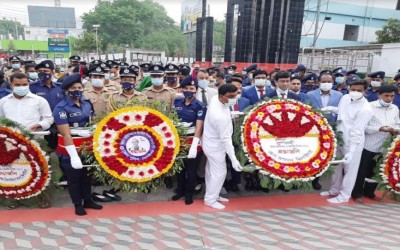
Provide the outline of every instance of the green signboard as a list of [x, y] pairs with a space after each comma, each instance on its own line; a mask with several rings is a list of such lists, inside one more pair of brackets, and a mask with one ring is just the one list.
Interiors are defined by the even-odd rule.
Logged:
[[69, 40], [68, 38], [66, 39], [48, 38], [48, 39], [48, 46], [51, 47], [69, 47]]

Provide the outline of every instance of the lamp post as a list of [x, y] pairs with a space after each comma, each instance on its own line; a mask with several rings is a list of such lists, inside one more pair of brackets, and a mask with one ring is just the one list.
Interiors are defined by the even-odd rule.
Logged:
[[96, 24], [92, 26], [95, 30], [96, 47], [96, 50], [99, 61], [100, 59], [99, 51], [98, 40], [98, 28], [101, 26], [98, 24]]

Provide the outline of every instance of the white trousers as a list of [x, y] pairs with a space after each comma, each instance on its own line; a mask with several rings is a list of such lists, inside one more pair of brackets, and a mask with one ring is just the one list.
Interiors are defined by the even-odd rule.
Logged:
[[227, 169], [226, 165], [225, 156], [226, 155], [225, 151], [217, 151], [212, 152], [205, 150], [204, 152], [207, 158], [205, 173], [206, 192], [204, 198], [204, 204], [210, 205], [216, 202], [218, 198], [227, 175]]

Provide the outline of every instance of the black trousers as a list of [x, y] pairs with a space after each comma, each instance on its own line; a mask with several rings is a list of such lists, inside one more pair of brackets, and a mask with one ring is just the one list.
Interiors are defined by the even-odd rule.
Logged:
[[363, 149], [359, 168], [355, 185], [352, 192], [352, 198], [360, 198], [364, 196], [370, 198], [376, 197], [374, 193], [378, 183], [372, 183], [365, 181], [365, 178], [372, 178], [374, 175], [374, 169], [378, 163], [373, 159], [381, 153], [376, 153]]
[[226, 161], [228, 170], [230, 170], [231, 174], [231, 183], [235, 185], [237, 185], [241, 183], [241, 173], [236, 171], [232, 166], [232, 163], [228, 155], [226, 155]]
[[184, 195], [187, 197], [192, 197], [194, 192], [194, 189], [196, 184], [197, 176], [197, 172], [201, 159], [203, 152], [198, 152], [197, 157], [193, 159], [186, 159], [182, 162], [184, 162], [184, 167], [181, 172], [177, 174], [177, 179], [178, 183], [177, 188], [177, 193], [180, 194]]
[[67, 187], [73, 204], [82, 204], [82, 201], [85, 200], [90, 199], [91, 195], [91, 178], [88, 173], [88, 168], [78, 169], [73, 169], [70, 163], [70, 158], [63, 156], [61, 163], [62, 164], [66, 174], [68, 183]]
[[55, 150], [57, 148], [58, 142], [58, 133], [57, 128], [55, 124], [54, 124], [49, 128], [50, 134], [45, 136], [44, 137], [46, 141], [47, 141], [48, 145], [51, 150]]

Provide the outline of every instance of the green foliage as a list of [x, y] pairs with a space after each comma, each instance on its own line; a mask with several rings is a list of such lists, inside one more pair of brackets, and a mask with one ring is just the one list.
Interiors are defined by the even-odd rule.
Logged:
[[0, 35], [3, 35], [7, 37], [8, 39], [8, 34], [11, 34], [14, 38], [15, 40], [17, 37], [17, 32], [15, 31], [18, 31], [18, 35], [24, 35], [24, 29], [23, 25], [19, 22], [18, 21], [10, 20], [3, 18], [4, 19], [0, 19]]
[[392, 18], [388, 19], [387, 23], [382, 29], [375, 32], [376, 33], [377, 37], [376, 43], [395, 43], [400, 42], [400, 19], [395, 19]]
[[[75, 39], [72, 46], [74, 50], [80, 53], [84, 53], [95, 52], [96, 50], [96, 42], [95, 33], [85, 31], [82, 35], [80, 35], [78, 39]], [[99, 47], [101, 47], [101, 44], [99, 40]]]

